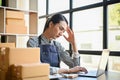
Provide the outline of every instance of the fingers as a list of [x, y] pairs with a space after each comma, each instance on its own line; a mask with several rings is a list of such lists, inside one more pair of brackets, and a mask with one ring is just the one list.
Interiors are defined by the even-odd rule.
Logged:
[[65, 30], [69, 33], [67, 34], [72, 33], [74, 32], [69, 28], [71, 27], [67, 27], [67, 30]]
[[87, 69], [83, 67], [81, 67], [80, 70], [82, 72], [88, 73]]
[[88, 72], [86, 68], [78, 66], [74, 67], [70, 69], [69, 68], [69, 73], [73, 73], [76, 72], [74, 73], [79, 72], [83, 72], [87, 73]]
[[75, 42], [74, 41], [74, 32], [69, 28], [71, 27], [67, 27], [66, 32], [67, 32], [67, 36], [65, 35], [63, 35], [66, 40], [71, 43]]

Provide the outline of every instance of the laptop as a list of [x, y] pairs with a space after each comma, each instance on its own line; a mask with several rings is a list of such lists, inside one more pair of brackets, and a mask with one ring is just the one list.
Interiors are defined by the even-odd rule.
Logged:
[[109, 56], [110, 51], [107, 49], [103, 49], [100, 59], [98, 66], [96, 69], [94, 68], [95, 69], [91, 68], [86, 69], [88, 70], [88, 73], [86, 74], [82, 72], [78, 73], [78, 75], [84, 77], [82, 76], [87, 77], [95, 77], [95, 78], [105, 73], [105, 70]]

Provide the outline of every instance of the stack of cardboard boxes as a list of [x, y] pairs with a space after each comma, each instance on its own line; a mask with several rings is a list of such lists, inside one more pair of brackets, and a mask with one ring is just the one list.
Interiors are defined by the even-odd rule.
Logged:
[[13, 65], [11, 66], [11, 70], [12, 74], [11, 72], [12, 80], [27, 80], [25, 79], [30, 80], [39, 80], [37, 79], [42, 80], [49, 80], [49, 75], [48, 77], [49, 73], [49, 65], [45, 63], [43, 64], [44, 63], [40, 64], [39, 63], [37, 64], [27, 64]]
[[27, 27], [25, 25], [24, 12], [18, 11], [7, 10], [6, 13], [6, 33], [20, 34], [26, 34], [27, 32]]
[[16, 48], [15, 47], [15, 43], [0, 43], [0, 80], [6, 80], [6, 76], [8, 69], [6, 65], [7, 64], [6, 61], [6, 55], [7, 51], [6, 47]]
[[[49, 80], [49, 64], [46, 63], [42, 64], [44, 63], [40, 63], [40, 48], [20, 48], [10, 47], [12, 48], [4, 47], [0, 47], [0, 80]], [[0, 44], [1, 46], [1, 42]]]

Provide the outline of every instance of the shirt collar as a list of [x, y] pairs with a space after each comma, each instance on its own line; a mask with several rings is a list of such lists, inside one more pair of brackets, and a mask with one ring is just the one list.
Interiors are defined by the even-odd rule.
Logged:
[[41, 38], [46, 42], [50, 43], [54, 40], [49, 40], [42, 34], [41, 33]]

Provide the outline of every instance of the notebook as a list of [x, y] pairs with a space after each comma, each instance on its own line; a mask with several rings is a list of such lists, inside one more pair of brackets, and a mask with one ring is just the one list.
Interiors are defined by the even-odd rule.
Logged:
[[49, 79], [54, 79], [61, 78], [63, 76], [59, 74], [55, 74], [53, 75], [49, 75]]
[[80, 76], [91, 77], [97, 77], [101, 75], [105, 72], [105, 70], [109, 56], [110, 51], [107, 49], [103, 49], [100, 59], [98, 66], [96, 69], [94, 68], [95, 69], [91, 68], [87, 69], [88, 71], [88, 73], [86, 74], [81, 72], [77, 74]]

